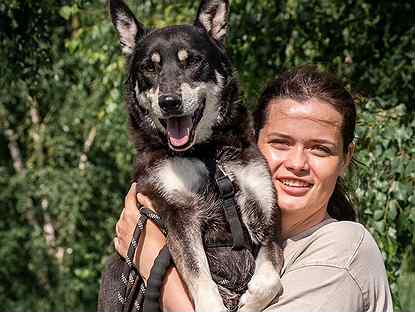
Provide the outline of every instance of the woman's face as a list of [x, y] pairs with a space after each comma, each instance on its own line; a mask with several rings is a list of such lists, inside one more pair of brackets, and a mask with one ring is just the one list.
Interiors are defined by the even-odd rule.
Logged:
[[270, 167], [274, 184], [278, 194], [278, 203], [283, 214], [300, 213], [305, 218], [321, 212], [325, 214], [329, 199], [334, 190], [337, 178], [342, 175], [351, 157], [343, 155], [343, 144], [341, 135], [342, 115], [326, 102], [314, 98], [301, 103], [291, 99], [280, 99], [272, 100], [268, 107], [268, 116], [266, 126], [260, 131], [258, 144]]

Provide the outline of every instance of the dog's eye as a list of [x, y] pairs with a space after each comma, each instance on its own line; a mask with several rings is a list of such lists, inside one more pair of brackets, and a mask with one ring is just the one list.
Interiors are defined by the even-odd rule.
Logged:
[[142, 69], [143, 71], [152, 73], [156, 71], [156, 67], [154, 63], [152, 62], [147, 62], [142, 65]]
[[202, 60], [202, 58], [200, 56], [194, 55], [186, 58], [185, 60], [181, 61], [182, 65], [186, 67], [196, 66], [200, 64]]
[[200, 63], [202, 59], [201, 57], [197, 56], [193, 56], [189, 58], [189, 65], [196, 65]]

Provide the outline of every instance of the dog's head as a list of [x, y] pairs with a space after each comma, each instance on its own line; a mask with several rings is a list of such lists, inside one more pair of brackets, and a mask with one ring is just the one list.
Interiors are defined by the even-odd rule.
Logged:
[[110, 10], [113, 22], [118, 32], [122, 49], [128, 60], [129, 78], [127, 82], [128, 102], [130, 115], [140, 114], [140, 118], [132, 117], [146, 124], [141, 126], [166, 137], [170, 148], [175, 151], [185, 151], [194, 145], [208, 140], [215, 129], [226, 123], [226, 117], [232, 114], [231, 102], [235, 100], [230, 98], [229, 93], [236, 94], [237, 85], [231, 65], [224, 49], [228, 27], [229, 3], [224, 0], [203, 0], [200, 6], [194, 25], [182, 25], [166, 27], [161, 29], [146, 29], [134, 16], [127, 6], [120, 0], [110, 0]]

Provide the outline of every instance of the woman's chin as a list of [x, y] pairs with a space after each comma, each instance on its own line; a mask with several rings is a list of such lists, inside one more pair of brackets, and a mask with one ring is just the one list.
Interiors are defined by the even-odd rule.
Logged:
[[300, 212], [304, 211], [307, 207], [307, 204], [297, 199], [297, 201], [290, 200], [286, 200], [283, 198], [278, 198], [278, 205], [282, 212], [285, 213], [291, 213]]
[[279, 208], [283, 211], [300, 211], [306, 208], [308, 205], [309, 192], [308, 191], [296, 192], [298, 193], [289, 192], [280, 185], [276, 185], [277, 192], [278, 196], [278, 204]]

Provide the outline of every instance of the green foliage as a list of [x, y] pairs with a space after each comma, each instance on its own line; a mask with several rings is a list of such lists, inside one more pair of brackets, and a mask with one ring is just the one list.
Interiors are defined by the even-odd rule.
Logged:
[[[361, 176], [355, 194], [358, 199], [361, 220], [375, 237], [384, 256], [391, 287], [396, 296], [408, 296], [412, 288], [398, 289], [398, 278], [403, 275], [409, 276], [415, 272], [413, 264], [415, 251], [415, 237], [414, 233], [415, 219], [415, 197], [414, 193], [415, 185], [415, 148], [412, 143], [415, 132], [415, 120], [402, 104], [386, 109], [382, 109], [382, 99], [374, 98], [364, 103], [359, 112], [360, 119], [358, 125], [358, 160], [363, 164], [357, 166], [356, 172]], [[409, 265], [402, 269], [402, 263], [412, 261], [412, 269]], [[405, 310], [410, 310], [408, 305]]]
[[[123, 197], [128, 188], [134, 154], [127, 135], [127, 116], [123, 104], [124, 61], [104, 1], [35, 1], [12, 0], [0, 5], [0, 276], [0, 300], [4, 311], [94, 311], [104, 256], [110, 254], [115, 222], [123, 206]], [[356, 168], [355, 194], [361, 220], [375, 236], [384, 256], [397, 310], [406, 311], [415, 309], [411, 293], [414, 274], [415, 184], [413, 92], [414, 42], [415, 27], [411, 23], [411, 2], [338, 1], [305, 0], [267, 1], [233, 0], [229, 49], [242, 81], [247, 105], [253, 105], [265, 82], [283, 69], [299, 64], [313, 63], [337, 73], [359, 97], [358, 158], [363, 164]], [[146, 25], [162, 27], [169, 24], [192, 22], [198, 3], [185, 1], [129, 1], [130, 6]]]

